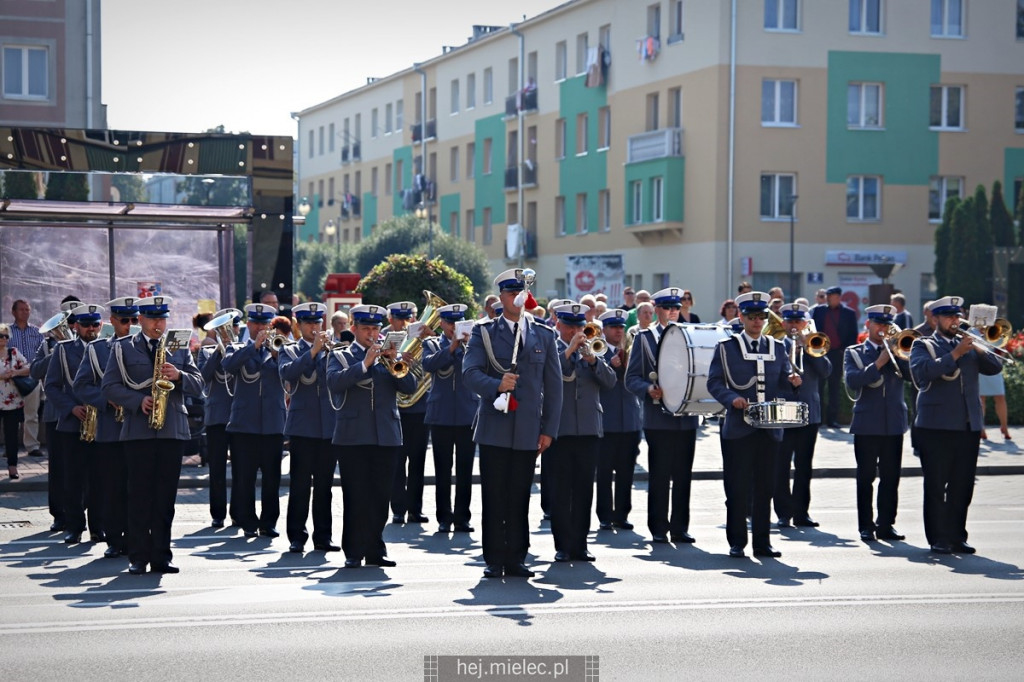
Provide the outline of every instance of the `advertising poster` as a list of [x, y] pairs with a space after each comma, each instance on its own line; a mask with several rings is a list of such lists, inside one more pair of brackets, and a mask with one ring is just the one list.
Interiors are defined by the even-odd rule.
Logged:
[[584, 255], [566, 255], [567, 274], [566, 279], [566, 296], [577, 301], [584, 295], [602, 293], [608, 297], [608, 308], [622, 305], [625, 274], [622, 254], [588, 254]]
[[162, 295], [162, 283], [158, 281], [137, 281], [137, 294], [138, 298], [143, 298]]

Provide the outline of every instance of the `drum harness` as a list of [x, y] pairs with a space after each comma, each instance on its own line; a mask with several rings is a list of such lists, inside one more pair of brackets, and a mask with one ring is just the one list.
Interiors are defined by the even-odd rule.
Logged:
[[727, 383], [736, 391], [745, 391], [756, 384], [756, 403], [762, 403], [766, 401], [765, 379], [765, 361], [773, 362], [775, 358], [775, 339], [771, 337], [762, 337], [769, 341], [769, 350], [766, 354], [750, 352], [741, 335], [737, 333], [731, 336], [736, 339], [739, 346], [744, 360], [756, 362], [756, 375], [745, 384], [740, 384], [733, 379], [728, 364], [726, 360], [724, 342], [719, 342], [719, 352], [721, 356], [721, 362]]

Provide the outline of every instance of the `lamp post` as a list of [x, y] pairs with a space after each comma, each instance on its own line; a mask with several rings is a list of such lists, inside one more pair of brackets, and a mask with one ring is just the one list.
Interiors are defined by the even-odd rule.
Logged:
[[415, 213], [416, 217], [421, 220], [427, 220], [428, 230], [428, 253], [431, 260], [433, 259], [433, 242], [432, 237], [433, 233], [432, 224], [432, 212], [430, 204], [427, 202], [423, 202], [416, 208]]
[[798, 195], [790, 195], [789, 199], [790, 245], [789, 274], [789, 287], [790, 295], [795, 301], [796, 293], [795, 273], [794, 262], [795, 240], [794, 222], [795, 216], [795, 205], [798, 199]]
[[334, 240], [336, 245], [336, 256], [339, 261], [340, 259], [340, 238], [339, 229], [336, 225], [333, 219], [329, 219], [324, 227], [324, 231], [327, 236], [335, 239]]

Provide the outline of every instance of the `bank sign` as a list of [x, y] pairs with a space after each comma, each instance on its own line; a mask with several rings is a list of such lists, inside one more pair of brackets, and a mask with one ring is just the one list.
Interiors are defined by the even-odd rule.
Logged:
[[840, 266], [869, 266], [875, 264], [887, 264], [892, 263], [905, 265], [907, 261], [907, 252], [903, 251], [852, 250], [826, 250], [825, 255], [825, 265]]

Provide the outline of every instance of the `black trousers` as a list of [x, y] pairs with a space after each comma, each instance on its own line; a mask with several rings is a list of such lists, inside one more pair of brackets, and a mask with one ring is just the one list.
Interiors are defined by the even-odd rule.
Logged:
[[342, 548], [347, 559], [364, 560], [382, 559], [388, 553], [382, 535], [387, 519], [389, 495], [393, 478], [393, 469], [399, 446], [360, 445], [356, 446], [335, 446], [339, 463], [343, 497], [343, 515]]
[[[209, 505], [211, 519], [224, 520], [227, 515], [227, 482], [226, 477], [229, 441], [230, 434], [226, 433], [226, 424], [206, 425], [207, 459], [210, 480]], [[232, 491], [233, 496], [237, 488], [233, 480]], [[233, 475], [238, 468], [233, 466], [232, 469]]]
[[550, 447], [540, 455], [540, 502], [542, 511], [546, 517], [551, 515], [552, 505], [551, 499], [553, 496], [554, 484], [554, 464], [552, 460], [553, 455]]
[[626, 522], [631, 509], [631, 495], [636, 461], [639, 451], [640, 431], [630, 432], [606, 432], [601, 440], [596, 475], [596, 513], [600, 523]]
[[56, 429], [57, 421], [49, 421], [44, 423], [47, 439], [48, 465], [48, 500], [49, 512], [56, 523], [65, 523], [64, 494], [65, 458], [61, 446], [60, 438]]
[[[783, 440], [776, 462], [776, 472], [773, 496], [775, 513], [779, 519], [805, 519], [809, 518], [810, 488], [813, 470], [813, 458], [819, 424], [809, 424], [802, 427], [785, 429]], [[793, 469], [792, 488], [790, 486], [790, 472], [791, 464]]]
[[20, 425], [24, 420], [24, 411], [22, 407], [10, 410], [0, 410], [0, 420], [3, 424], [3, 437], [8, 468], [17, 466], [19, 449], [19, 429]]
[[[840, 400], [840, 389], [843, 378], [843, 372], [834, 370], [828, 376], [819, 380], [819, 393], [821, 403], [825, 410], [825, 424], [837, 423], [838, 419]], [[842, 368], [844, 360], [844, 349], [833, 346], [826, 355], [834, 368]]]
[[[437, 519], [439, 523], [469, 524], [471, 516], [470, 507], [472, 492], [472, 477], [476, 446], [472, 438], [472, 426], [452, 426], [432, 425], [430, 429], [435, 473]], [[451, 494], [452, 480], [453, 456], [455, 472], [455, 502], [453, 511]]]
[[[282, 434], [252, 434], [235, 432], [231, 435], [233, 467], [238, 467], [238, 491], [234, 495], [238, 508], [234, 518], [244, 530], [252, 532], [261, 529], [269, 530], [275, 527], [280, 516], [280, 503], [279, 496], [283, 439]], [[261, 471], [261, 510], [258, 519], [255, 509], [256, 472]]]
[[337, 455], [330, 440], [290, 435], [290, 481], [286, 525], [288, 539], [292, 543], [304, 544], [309, 536], [306, 530], [306, 523], [310, 508], [310, 496], [312, 492], [313, 542], [316, 546], [330, 544], [332, 536], [332, 489], [334, 474], [337, 464]]
[[113, 442], [99, 442], [95, 444], [95, 467], [99, 470], [101, 487], [100, 497], [103, 509], [104, 529], [108, 546], [118, 550], [127, 549], [128, 489], [127, 464], [123, 444], [117, 440]]
[[957, 431], [920, 428], [918, 432], [924, 487], [924, 521], [926, 537], [930, 544], [966, 542], [968, 536], [966, 525], [968, 511], [973, 495], [980, 441], [980, 432], [967, 430]]
[[129, 558], [132, 563], [164, 565], [171, 561], [171, 528], [175, 512], [175, 504], [182, 460], [187, 440], [148, 439], [142, 440], [124, 441], [128, 478], [128, 544]]
[[[648, 446], [649, 481], [648, 486], [648, 528], [652, 535], [663, 535], [688, 532], [690, 519], [689, 504], [696, 437], [696, 430], [677, 431], [651, 429], [644, 431]], [[669, 511], [671, 498], [671, 517]]]
[[425, 413], [410, 413], [406, 410], [400, 410], [403, 445], [398, 448], [395, 455], [395, 462], [391, 495], [391, 508], [394, 515], [403, 516], [407, 513], [417, 515], [422, 513], [424, 469], [430, 429], [424, 424]]
[[555, 488], [551, 501], [552, 516], [551, 525], [556, 551], [566, 552], [572, 557], [579, 557], [585, 552], [591, 517], [597, 461], [601, 438], [595, 436], [561, 436], [551, 446]]
[[[858, 529], [862, 531], [893, 526], [896, 517], [898, 504], [898, 492], [901, 470], [903, 435], [854, 435], [854, 451], [857, 465], [856, 486], [858, 517]], [[872, 497], [876, 470], [879, 483], [877, 497], [877, 521], [873, 519]]]
[[775, 461], [780, 444], [772, 436], [770, 430], [758, 430], [751, 434], [737, 439], [721, 439], [723, 458], [723, 480], [726, 496], [727, 519], [726, 526], [727, 540], [731, 547], [745, 548], [748, 540], [746, 518], [749, 509], [751, 517], [752, 544], [756, 550], [770, 546], [770, 524], [771, 502]]
[[65, 524], [68, 532], [81, 533], [87, 529], [93, 534], [103, 533], [102, 502], [101, 496], [102, 486], [101, 473], [95, 458], [96, 447], [94, 442], [84, 442], [80, 440], [78, 432], [71, 433], [58, 431], [57, 436], [60, 441], [60, 447], [67, 455], [65, 460], [64, 481]]
[[516, 566], [524, 562], [529, 546], [528, 509], [536, 459], [536, 450], [514, 450], [509, 448], [480, 444], [480, 460], [482, 504], [482, 543], [484, 560], [487, 565]]

